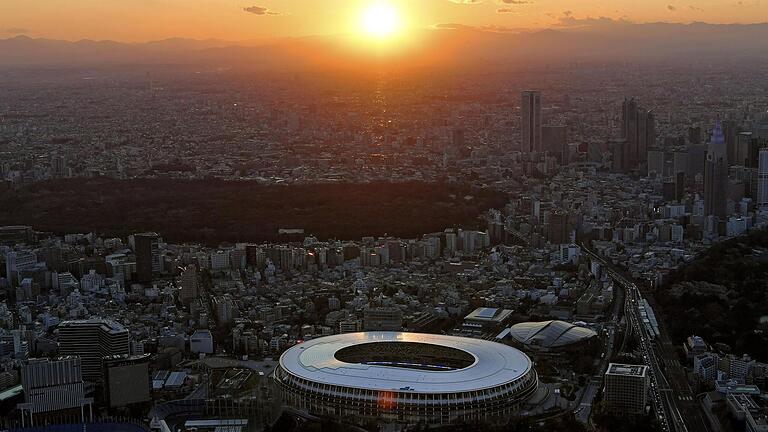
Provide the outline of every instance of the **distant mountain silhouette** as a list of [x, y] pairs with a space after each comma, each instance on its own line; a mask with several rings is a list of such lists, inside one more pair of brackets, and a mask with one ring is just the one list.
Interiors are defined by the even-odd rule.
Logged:
[[239, 66], [263, 69], [366, 67], [373, 63], [410, 67], [449, 66], [466, 67], [500, 64], [513, 65], [531, 65], [580, 62], [633, 62], [656, 61], [687, 63], [742, 60], [749, 61], [762, 61], [768, 58], [768, 24], [732, 24], [720, 25], [703, 23], [681, 24], [659, 23], [637, 24], [604, 18], [594, 19], [569, 19], [565, 17], [560, 27], [536, 31], [510, 31], [498, 28], [490, 29], [477, 28], [456, 24], [440, 24], [433, 29], [418, 32], [413, 39], [417, 41], [411, 48], [385, 56], [362, 44], [355, 45], [343, 36], [321, 36], [242, 42], [174, 38], [146, 43], [126, 43], [85, 40], [74, 42], [45, 39], [34, 39], [24, 36], [0, 40], [0, 67], [105, 65], [112, 64], [173, 64]]

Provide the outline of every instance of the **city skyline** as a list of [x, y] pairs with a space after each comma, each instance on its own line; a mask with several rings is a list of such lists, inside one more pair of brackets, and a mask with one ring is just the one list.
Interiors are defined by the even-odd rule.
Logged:
[[768, 6], [757, 0], [658, 1], [558, 0], [168, 0], [32, 0], [0, 3], [0, 429], [12, 432], [154, 432], [482, 431], [494, 432], [768, 432], [768, 23]]

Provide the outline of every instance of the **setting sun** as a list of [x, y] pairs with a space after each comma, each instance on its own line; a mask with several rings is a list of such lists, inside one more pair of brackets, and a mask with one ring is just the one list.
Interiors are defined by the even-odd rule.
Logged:
[[385, 2], [378, 2], [370, 5], [363, 10], [360, 19], [360, 23], [362, 31], [367, 34], [379, 38], [391, 36], [399, 30], [401, 26], [401, 19], [397, 11], [392, 5]]

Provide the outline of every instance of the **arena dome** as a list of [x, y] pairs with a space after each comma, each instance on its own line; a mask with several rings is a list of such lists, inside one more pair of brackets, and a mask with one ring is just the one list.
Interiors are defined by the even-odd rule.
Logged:
[[509, 335], [518, 343], [531, 348], [542, 349], [555, 349], [562, 348], [589, 340], [598, 335], [593, 330], [562, 321], [544, 321], [540, 322], [528, 322], [516, 324], [510, 328]]

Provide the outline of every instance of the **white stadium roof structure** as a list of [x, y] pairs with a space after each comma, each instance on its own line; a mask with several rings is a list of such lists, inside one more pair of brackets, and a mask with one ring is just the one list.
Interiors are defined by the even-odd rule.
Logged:
[[564, 347], [576, 343], [581, 342], [596, 336], [597, 334], [591, 329], [562, 321], [553, 321], [529, 322], [516, 324], [510, 328], [509, 335], [518, 342], [527, 346], [535, 346], [547, 349]]
[[290, 392], [303, 408], [318, 411], [317, 401], [323, 401], [329, 413], [368, 414], [379, 417], [390, 414], [400, 421], [418, 418], [423, 419], [427, 414], [438, 415], [444, 420], [457, 414], [461, 416], [474, 415], [477, 410], [518, 408], [520, 404], [534, 393], [538, 384], [537, 375], [528, 356], [513, 347], [485, 340], [442, 335], [400, 332], [361, 332], [329, 336], [307, 341], [290, 348], [282, 355], [274, 376], [282, 388]]

